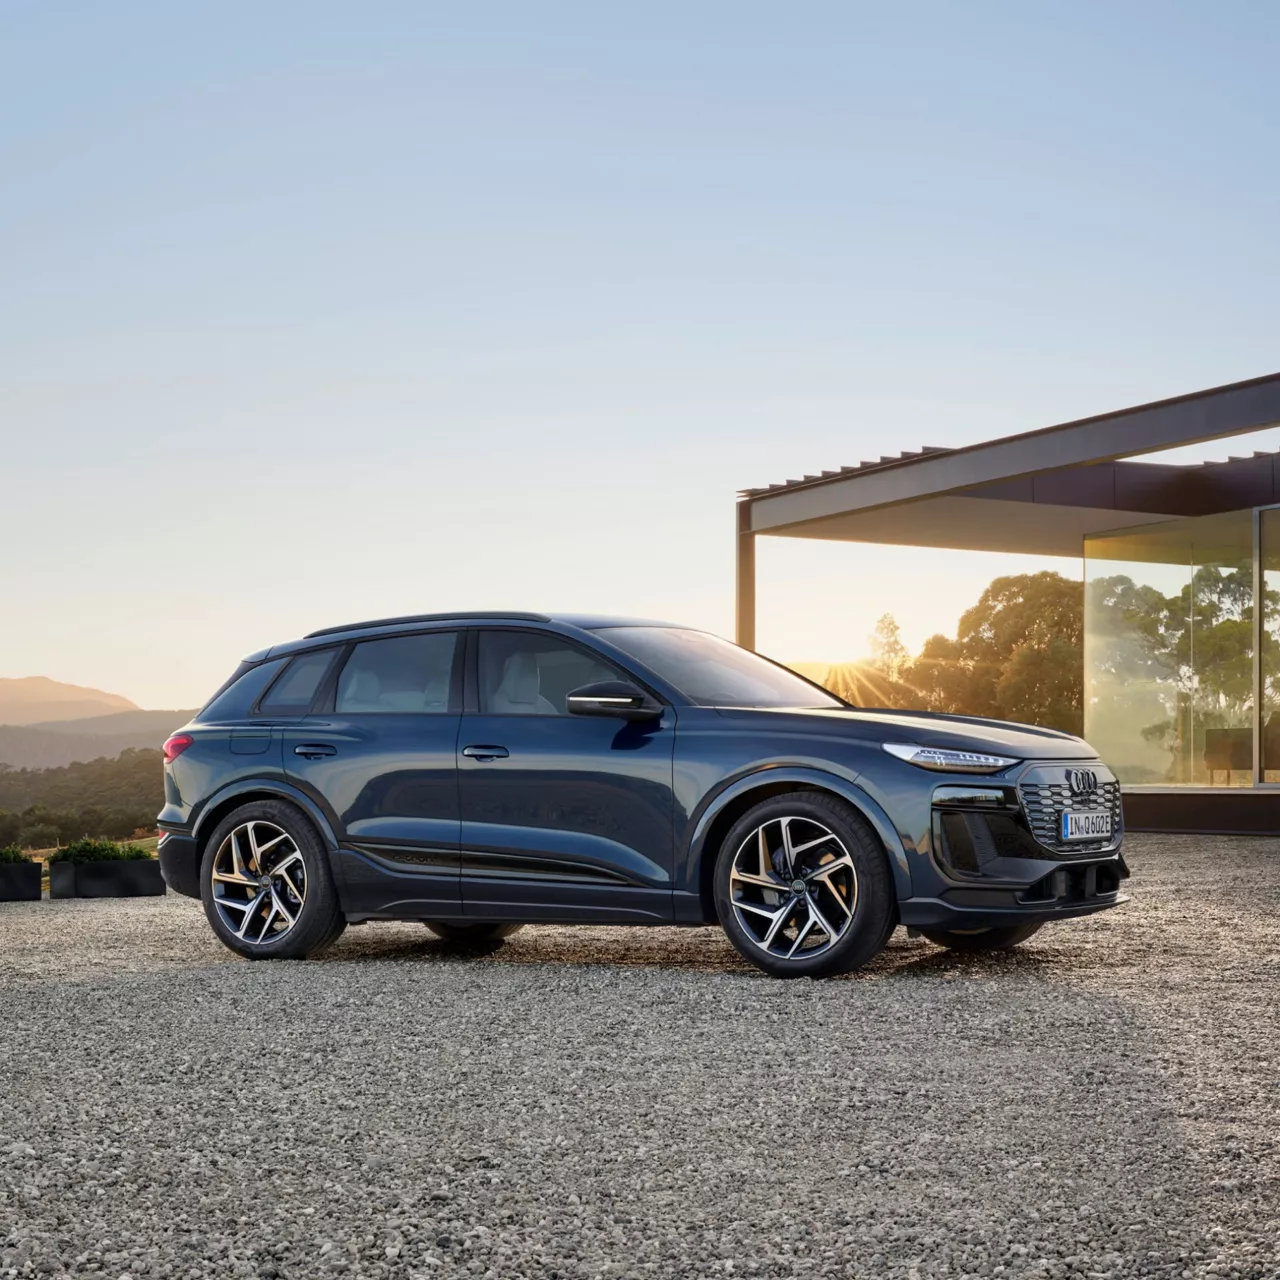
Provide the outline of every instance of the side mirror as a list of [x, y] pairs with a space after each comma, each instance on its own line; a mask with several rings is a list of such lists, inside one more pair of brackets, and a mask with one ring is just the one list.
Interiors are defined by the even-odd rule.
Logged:
[[573, 714], [589, 716], [608, 716], [633, 721], [653, 719], [661, 715], [662, 707], [643, 690], [625, 680], [609, 680], [583, 686], [567, 694], [567, 710]]

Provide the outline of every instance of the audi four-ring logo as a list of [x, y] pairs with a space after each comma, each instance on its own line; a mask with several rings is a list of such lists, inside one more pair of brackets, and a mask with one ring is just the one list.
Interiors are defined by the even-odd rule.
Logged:
[[1068, 771], [1068, 786], [1072, 794], [1080, 795], [1095, 792], [1098, 788], [1098, 778], [1095, 771], [1084, 769], [1073, 769]]

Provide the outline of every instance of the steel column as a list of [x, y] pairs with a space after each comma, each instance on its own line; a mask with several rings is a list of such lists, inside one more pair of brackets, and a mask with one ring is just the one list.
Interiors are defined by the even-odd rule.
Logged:
[[737, 644], [754, 651], [756, 644], [756, 608], [755, 535], [751, 528], [751, 503], [741, 499], [737, 504], [736, 523], [736, 572], [735, 637]]

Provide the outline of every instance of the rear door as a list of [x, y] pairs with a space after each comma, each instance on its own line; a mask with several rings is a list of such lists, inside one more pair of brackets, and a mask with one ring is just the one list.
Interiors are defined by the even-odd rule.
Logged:
[[469, 668], [470, 688], [459, 741], [463, 900], [466, 916], [491, 919], [566, 919], [650, 923], [672, 919], [674, 710], [668, 706], [659, 720], [640, 722], [568, 714], [565, 695], [577, 687], [604, 679], [631, 678], [593, 651], [554, 633], [495, 628], [476, 631]]
[[459, 814], [456, 772], [456, 751], [461, 709], [462, 631], [428, 631], [356, 642], [347, 649], [313, 712], [284, 729], [283, 752], [287, 774], [325, 810], [342, 845], [341, 865], [351, 914], [455, 915], [459, 913]]

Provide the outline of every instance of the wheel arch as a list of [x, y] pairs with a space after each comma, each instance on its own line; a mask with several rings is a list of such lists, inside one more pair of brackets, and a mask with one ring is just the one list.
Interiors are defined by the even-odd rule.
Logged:
[[201, 810], [193, 829], [196, 863], [199, 868], [209, 839], [221, 821], [230, 813], [243, 805], [264, 800], [282, 800], [293, 804], [305, 814], [313, 824], [333, 862], [332, 856], [338, 846], [331, 826], [322, 811], [304, 794], [286, 784], [267, 779], [247, 779], [230, 786], [212, 796]]
[[913, 896], [909, 862], [900, 835], [881, 806], [862, 789], [836, 776], [811, 769], [770, 768], [746, 776], [723, 790], [706, 807], [698, 818], [690, 844], [689, 863], [697, 888], [704, 921], [717, 921], [713, 887], [715, 862], [721, 845], [732, 827], [746, 812], [760, 802], [782, 795], [810, 791], [830, 795], [847, 803], [869, 823], [884, 847], [897, 898], [903, 900]]

